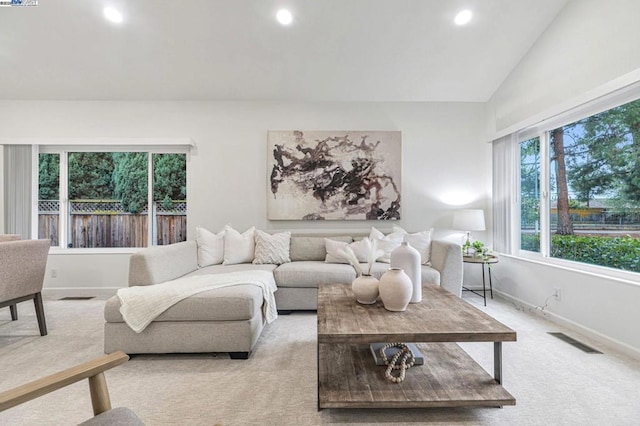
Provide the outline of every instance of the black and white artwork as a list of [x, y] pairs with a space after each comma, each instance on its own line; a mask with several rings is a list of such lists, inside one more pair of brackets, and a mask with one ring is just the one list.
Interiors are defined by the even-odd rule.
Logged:
[[268, 220], [400, 220], [401, 194], [401, 131], [304, 131], [268, 131]]

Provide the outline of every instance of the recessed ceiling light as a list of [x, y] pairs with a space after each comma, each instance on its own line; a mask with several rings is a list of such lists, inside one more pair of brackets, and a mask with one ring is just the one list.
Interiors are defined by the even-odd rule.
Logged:
[[456, 16], [454, 20], [455, 24], [460, 25], [464, 25], [470, 22], [471, 18], [472, 18], [472, 14], [471, 10], [466, 9], [461, 11], [456, 15]]
[[276, 17], [279, 23], [283, 25], [287, 25], [291, 24], [293, 18], [291, 13], [290, 11], [285, 9], [282, 9], [277, 12]]
[[105, 18], [110, 21], [114, 23], [122, 23], [123, 19], [122, 15], [119, 11], [112, 7], [105, 7], [103, 11]]

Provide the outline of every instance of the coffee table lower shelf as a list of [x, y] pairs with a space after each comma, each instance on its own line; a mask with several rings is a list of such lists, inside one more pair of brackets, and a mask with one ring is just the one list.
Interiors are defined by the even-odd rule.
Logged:
[[508, 392], [461, 348], [455, 343], [423, 343], [417, 344], [425, 357], [425, 365], [415, 366], [408, 370], [404, 381], [398, 384], [392, 383], [384, 378], [384, 367], [376, 366], [370, 351], [367, 345], [329, 344], [324, 343], [318, 345], [318, 408], [403, 408], [489, 406], [497, 407], [507, 405], [515, 405], [515, 398]]

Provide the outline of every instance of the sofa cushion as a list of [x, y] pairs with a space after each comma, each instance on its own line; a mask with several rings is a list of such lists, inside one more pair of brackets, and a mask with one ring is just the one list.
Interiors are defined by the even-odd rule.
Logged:
[[[156, 318], [153, 322], [190, 321], [225, 321], [248, 320], [254, 317], [261, 309], [263, 302], [262, 290], [259, 286], [251, 285], [237, 285], [207, 291], [193, 295], [178, 302]], [[105, 308], [105, 321], [110, 322], [125, 322], [119, 311], [121, 305], [118, 297], [114, 296], [107, 300]]]
[[323, 283], [342, 283], [349, 284], [357, 277], [354, 269], [351, 265], [326, 263], [322, 261], [299, 261], [290, 263], [283, 264], [277, 267], [274, 272], [275, 279], [278, 287], [299, 287], [316, 288]]
[[226, 265], [213, 265], [193, 271], [185, 276], [209, 274], [215, 274], [231, 272], [250, 270], [262, 270], [271, 272], [274, 271], [277, 265], [271, 264], [260, 264], [242, 263], [244, 264]]
[[[422, 282], [425, 283], [440, 284], [440, 273], [435, 269], [430, 266], [422, 265], [421, 266]], [[383, 273], [387, 271], [390, 267], [389, 263], [377, 262], [373, 265], [371, 272], [372, 275], [379, 279]]]
[[[290, 243], [290, 257], [291, 261], [321, 261], [325, 260], [326, 252], [324, 237], [320, 236], [292, 236]], [[349, 243], [353, 241], [352, 236], [331, 236], [332, 240], [340, 241]]]

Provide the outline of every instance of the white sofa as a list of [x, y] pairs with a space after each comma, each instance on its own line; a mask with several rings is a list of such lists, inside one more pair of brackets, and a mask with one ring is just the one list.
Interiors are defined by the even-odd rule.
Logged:
[[[144, 353], [229, 352], [233, 358], [247, 358], [259, 337], [264, 325], [262, 310], [262, 292], [257, 286], [239, 285], [199, 293], [176, 304], [157, 318], [141, 333], [134, 333], [124, 321], [119, 311], [120, 303], [116, 295], [109, 299], [105, 307], [105, 353], [121, 350], [129, 354]], [[275, 293], [276, 304], [280, 314], [298, 310], [315, 310], [317, 306], [317, 288], [324, 283], [338, 283], [349, 284], [357, 277], [354, 269], [350, 264], [325, 263], [325, 237], [350, 242], [363, 236], [357, 235], [314, 234], [310, 235], [292, 235], [290, 245], [291, 262], [279, 265], [246, 263], [233, 265], [216, 265], [199, 268], [197, 262], [198, 248], [195, 240], [144, 249], [132, 255], [130, 259], [129, 286], [150, 285], [166, 282], [183, 276], [220, 273], [256, 269], [273, 272], [278, 289]], [[422, 266], [422, 281], [437, 284], [457, 295], [461, 296], [463, 266], [460, 246], [446, 241], [433, 240], [431, 246], [431, 266]], [[377, 262], [372, 269], [373, 275], [379, 277], [389, 268], [389, 264]]]

